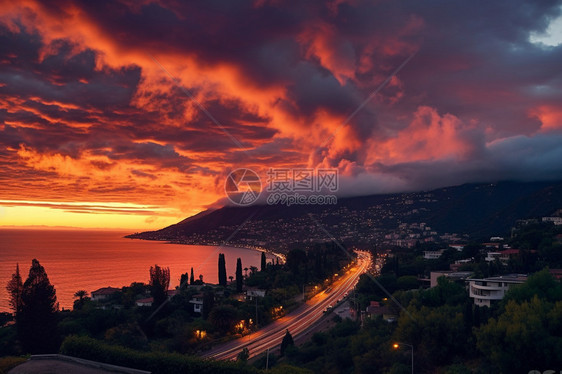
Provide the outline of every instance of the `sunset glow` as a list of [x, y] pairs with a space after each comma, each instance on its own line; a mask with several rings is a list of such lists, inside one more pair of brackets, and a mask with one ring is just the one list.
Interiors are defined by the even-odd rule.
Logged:
[[529, 4], [525, 7], [486, 4], [464, 11], [467, 5], [445, 4], [433, 7], [414, 2], [333, 1], [286, 5], [276, 1], [209, 2], [109, 1], [0, 1], [0, 226], [62, 226], [123, 228], [141, 230], [161, 228], [206, 209], [225, 204], [224, 181], [229, 172], [243, 166], [263, 175], [269, 167], [338, 168], [342, 179], [340, 195], [415, 190], [464, 183], [505, 179], [532, 180], [562, 178], [562, 71], [560, 67], [560, 5]]

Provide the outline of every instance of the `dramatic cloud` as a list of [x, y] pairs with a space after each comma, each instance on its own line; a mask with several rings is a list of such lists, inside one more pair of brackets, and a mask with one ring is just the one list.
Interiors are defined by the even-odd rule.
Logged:
[[[334, 0], [326, 2], [235, 1], [167, 2], [153, 1], [3, 1], [0, 10], [0, 191], [3, 201], [17, 201], [37, 207], [99, 214], [94, 202], [127, 205], [100, 211], [126, 213], [131, 205], [134, 214], [173, 216], [171, 220], [196, 212], [224, 198], [224, 179], [230, 170], [247, 166], [264, 175], [269, 167], [338, 167], [342, 176], [341, 195], [422, 189], [460, 183], [513, 179], [526, 180], [562, 178], [562, 39], [557, 39], [562, 9], [561, 1], [446, 2]], [[147, 218], [157, 228], [162, 222]]]

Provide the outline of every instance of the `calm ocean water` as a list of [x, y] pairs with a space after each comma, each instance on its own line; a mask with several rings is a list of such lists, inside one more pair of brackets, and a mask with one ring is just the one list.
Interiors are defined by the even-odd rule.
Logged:
[[27, 278], [32, 259], [36, 257], [44, 267], [51, 282], [55, 287], [60, 307], [71, 308], [73, 303], [73, 294], [78, 290], [84, 289], [89, 292], [105, 286], [119, 287], [127, 286], [134, 282], [149, 282], [149, 267], [157, 264], [162, 267], [170, 267], [170, 289], [178, 285], [181, 273], [189, 272], [193, 266], [196, 279], [199, 274], [203, 274], [205, 283], [218, 283], [218, 252], [225, 253], [228, 276], [235, 276], [236, 258], [241, 257], [243, 267], [260, 266], [261, 253], [253, 250], [229, 247], [197, 246], [127, 239], [122, 237], [129, 233], [112, 231], [0, 229], [0, 311], [9, 311], [8, 296], [6, 286], [18, 262], [23, 280]]

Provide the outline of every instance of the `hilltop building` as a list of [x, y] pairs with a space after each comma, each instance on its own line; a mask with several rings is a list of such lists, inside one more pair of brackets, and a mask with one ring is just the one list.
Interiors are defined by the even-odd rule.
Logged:
[[474, 304], [478, 306], [485, 306], [490, 307], [492, 301], [502, 300], [506, 292], [514, 285], [521, 284], [525, 282], [527, 278], [527, 275], [517, 274], [512, 275], [500, 276], [481, 279], [467, 279], [469, 290], [469, 296], [474, 299]]

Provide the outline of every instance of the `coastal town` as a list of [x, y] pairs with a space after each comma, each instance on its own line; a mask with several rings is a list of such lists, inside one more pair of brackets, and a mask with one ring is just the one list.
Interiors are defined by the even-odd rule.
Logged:
[[[108, 286], [91, 291], [77, 290], [73, 309], [57, 312], [59, 334], [65, 337], [60, 349], [64, 354], [75, 355], [85, 345], [96, 347], [93, 352], [105, 352], [115, 345], [142, 352], [153, 351], [157, 345], [163, 353], [169, 351], [221, 360], [235, 360], [260, 369], [288, 364], [319, 369], [321, 364], [308, 357], [319, 345], [332, 350], [324, 339], [345, 326], [350, 331], [337, 339], [344, 341], [376, 331], [388, 348], [376, 351], [383, 368], [397, 367], [406, 361], [392, 352], [391, 343], [395, 340], [416, 342], [416, 351], [435, 349], [430, 340], [445, 327], [451, 339], [467, 339], [466, 333], [452, 328], [458, 316], [464, 316], [466, 326], [474, 327], [475, 350], [480, 349], [480, 339], [488, 339], [484, 324], [494, 318], [504, 318], [505, 299], [519, 298], [524, 289], [531, 287], [534, 293], [562, 291], [562, 255], [562, 221], [550, 216], [518, 221], [509, 232], [509, 237], [496, 235], [483, 242], [449, 242], [417, 239], [413, 246], [379, 245], [366, 249], [346, 248], [337, 242], [315, 243], [288, 251], [282, 261], [267, 259], [263, 251], [261, 267], [244, 267], [239, 260], [235, 274], [228, 275], [224, 267], [224, 254], [218, 254], [219, 284], [210, 284], [195, 276], [192, 269], [181, 276], [180, 286], [171, 290], [169, 269], [156, 265], [150, 269], [150, 283], [135, 282], [124, 288]], [[404, 328], [416, 314], [434, 312], [442, 327], [423, 335]], [[419, 365], [428, 369], [443, 365], [441, 360], [425, 357]], [[470, 359], [453, 344], [447, 352], [458, 359]], [[493, 363], [483, 356], [477, 362], [477, 366], [484, 367]], [[435, 323], [425, 317], [417, 316], [416, 323]], [[88, 354], [89, 359], [100, 359], [94, 354]], [[327, 366], [336, 364], [325, 357]], [[552, 296], [545, 296], [545, 308]], [[92, 323], [102, 317], [105, 323]], [[415, 306], [414, 299], [426, 306]], [[4, 329], [10, 329], [9, 317]], [[349, 352], [351, 358], [360, 353]]]

